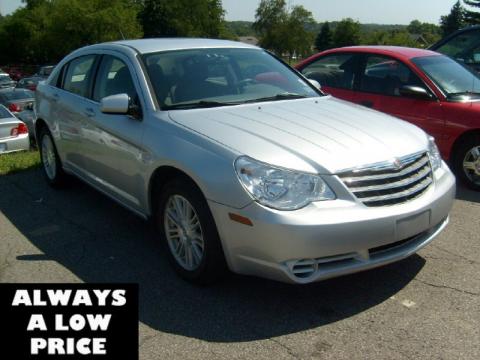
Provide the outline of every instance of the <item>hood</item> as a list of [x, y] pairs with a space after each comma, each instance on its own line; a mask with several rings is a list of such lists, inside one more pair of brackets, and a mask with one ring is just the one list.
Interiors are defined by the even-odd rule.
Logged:
[[324, 97], [251, 104], [204, 109], [170, 111], [169, 115], [172, 120], [192, 130], [210, 138], [234, 150], [240, 154], [277, 166], [302, 171], [323, 174], [332, 174], [342, 170], [389, 160], [425, 150], [428, 142], [424, 132], [415, 126], [382, 113], [343, 101], [329, 96]]

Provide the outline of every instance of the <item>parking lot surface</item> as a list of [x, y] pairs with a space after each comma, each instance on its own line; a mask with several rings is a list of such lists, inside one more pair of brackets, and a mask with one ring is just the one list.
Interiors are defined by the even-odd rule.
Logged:
[[184, 283], [173, 273], [149, 224], [129, 212], [89, 187], [75, 180], [64, 190], [53, 190], [46, 185], [39, 169], [14, 175], [0, 176], [0, 282], [138, 282], [140, 289], [140, 359], [176, 358], [183, 359], [356, 359], [377, 358], [400, 359], [423, 358], [448, 359], [480, 359], [480, 194], [459, 188], [449, 226], [431, 245], [408, 259], [379, 269], [305, 286], [294, 286], [248, 277], [233, 275], [215, 286], [203, 288]]

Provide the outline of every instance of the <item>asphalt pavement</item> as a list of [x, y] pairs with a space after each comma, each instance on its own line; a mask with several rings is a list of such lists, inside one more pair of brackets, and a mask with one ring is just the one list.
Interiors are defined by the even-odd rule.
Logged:
[[197, 287], [180, 280], [171, 269], [149, 224], [76, 179], [66, 189], [54, 190], [47, 186], [39, 169], [0, 177], [0, 282], [138, 282], [140, 289], [140, 359], [371, 359], [410, 359], [414, 358], [455, 359], [480, 359], [480, 194], [459, 188], [450, 223], [445, 231], [429, 246], [405, 260], [379, 269], [305, 286], [293, 286], [245, 276], [232, 275], [222, 282], [210, 287]]

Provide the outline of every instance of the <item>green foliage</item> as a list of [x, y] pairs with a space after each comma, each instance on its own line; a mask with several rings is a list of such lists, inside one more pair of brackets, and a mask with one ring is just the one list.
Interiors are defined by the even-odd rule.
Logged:
[[127, 38], [134, 38], [141, 37], [142, 32], [137, 20], [138, 8], [131, 1], [123, 0], [116, 1], [100, 0], [29, 0], [26, 7], [18, 9], [4, 20], [0, 29], [0, 62], [5, 63], [9, 62], [22, 63], [55, 63], [74, 49], [90, 44]]
[[143, 8], [140, 13], [139, 18], [142, 24], [145, 37], [173, 37], [177, 36], [208, 37], [220, 37], [224, 34], [228, 34], [224, 21], [224, 11], [222, 5], [221, 0], [199, 0], [195, 1], [185, 0], [178, 0], [174, 1], [166, 0], [145, 0]]
[[243, 36], [256, 36], [255, 30], [253, 29], [252, 24], [254, 23], [247, 21], [229, 21], [225, 23], [226, 30], [237, 38]]
[[464, 0], [464, 3], [472, 8], [473, 9], [466, 9], [465, 12], [465, 20], [467, 24], [472, 25], [479, 25], [480, 23], [480, 10], [475, 10], [480, 8], [480, 0]]
[[312, 13], [301, 6], [294, 6], [291, 10], [287, 9], [285, 0], [262, 0], [256, 11], [255, 21], [253, 24], [253, 28], [260, 37], [260, 45], [265, 48], [272, 50], [279, 55], [288, 54], [290, 61], [294, 55], [305, 56], [311, 52], [311, 47], [314, 37], [312, 32], [307, 29], [313, 28], [315, 24]]
[[333, 42], [333, 35], [330, 29], [330, 26], [328, 22], [325, 22], [322, 26], [322, 27], [315, 40], [315, 49], [318, 51], [323, 51], [332, 48]]
[[466, 25], [465, 20], [465, 10], [461, 4], [460, 0], [458, 0], [454, 6], [452, 7], [451, 12], [447, 15], [441, 17], [440, 21], [440, 25], [442, 33], [444, 37], [462, 28]]
[[335, 47], [341, 47], [358, 45], [360, 44], [361, 36], [360, 26], [359, 22], [354, 20], [350, 18], [346, 18], [339, 22], [335, 29], [333, 37], [333, 42]]

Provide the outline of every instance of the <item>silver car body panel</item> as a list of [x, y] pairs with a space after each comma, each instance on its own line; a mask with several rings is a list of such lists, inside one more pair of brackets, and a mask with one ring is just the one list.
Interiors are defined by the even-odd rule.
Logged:
[[[455, 193], [455, 179], [445, 164], [435, 172], [433, 183], [426, 192], [417, 198], [400, 205], [369, 208], [356, 199], [336, 174], [347, 169], [363, 167], [372, 164], [394, 162], [397, 158], [428, 151], [428, 140], [424, 132], [413, 125], [386, 115], [327, 96], [323, 97], [260, 103], [218, 108], [160, 111], [149, 86], [139, 55], [145, 53], [182, 49], [231, 47], [256, 48], [249, 45], [228, 41], [197, 39], [151, 39], [101, 44], [79, 49], [60, 62], [46, 82], [39, 84], [36, 93], [38, 118], [46, 122], [52, 134], [65, 170], [78, 176], [131, 210], [144, 217], [152, 215], [151, 192], [151, 179], [157, 169], [169, 166], [183, 172], [195, 182], [206, 197], [219, 231], [228, 264], [234, 272], [262, 276], [284, 281], [303, 283], [374, 267], [408, 256], [433, 239], [446, 223]], [[128, 65], [142, 106], [143, 118], [101, 113], [99, 103], [62, 90], [51, 84], [66, 63], [74, 58], [89, 54], [108, 54], [119, 57]], [[312, 203], [297, 211], [279, 211], [266, 208], [254, 201], [240, 183], [234, 169], [234, 160], [243, 155], [280, 167], [321, 175], [337, 196], [337, 200]], [[382, 257], [367, 255], [370, 249], [411, 237], [417, 239]], [[331, 265], [329, 272], [320, 271], [320, 264], [327, 257], [341, 257], [353, 253], [354, 263]], [[292, 271], [304, 260], [315, 263], [315, 271], [307, 277], [298, 277]], [[229, 213], [239, 214], [252, 220], [252, 227], [231, 221]]]

